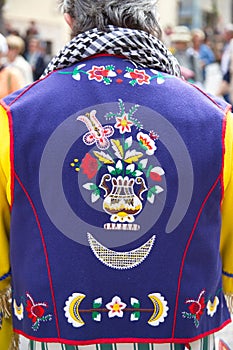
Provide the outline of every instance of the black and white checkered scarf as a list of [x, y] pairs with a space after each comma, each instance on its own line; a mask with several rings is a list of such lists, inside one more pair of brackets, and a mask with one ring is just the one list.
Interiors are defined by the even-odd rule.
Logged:
[[160, 40], [144, 31], [115, 27], [111, 25], [106, 27], [105, 31], [98, 30], [97, 28], [84, 32], [74, 38], [51, 60], [42, 77], [43, 77], [53, 71], [68, 67], [89, 57], [101, 53], [106, 53], [116, 55], [121, 55], [140, 66], [158, 70], [166, 73], [180, 77], [181, 74], [179, 65], [176, 59]]

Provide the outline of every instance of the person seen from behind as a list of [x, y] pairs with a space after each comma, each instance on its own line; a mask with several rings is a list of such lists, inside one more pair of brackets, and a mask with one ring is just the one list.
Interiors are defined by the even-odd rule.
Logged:
[[195, 85], [187, 83], [181, 76], [180, 66], [175, 58], [162, 42], [156, 0], [66, 0], [60, 2], [65, 18], [71, 29], [72, 39], [51, 61], [40, 79], [24, 91], [7, 96], [1, 103], [0, 116], [0, 197], [0, 275], [2, 328], [0, 332], [1, 350], [19, 347], [19, 338], [30, 341], [30, 349], [102, 349], [130, 350], [142, 348], [160, 350], [167, 346], [179, 349], [214, 349], [214, 336], [231, 322], [233, 291], [233, 226], [232, 217], [233, 195], [232, 163], [233, 141], [233, 123], [230, 105], [223, 100], [215, 101]]
[[15, 91], [25, 86], [23, 78], [21, 74], [18, 70], [13, 67], [8, 66], [6, 57], [8, 52], [8, 48], [6, 39], [1, 33], [0, 36], [0, 98], [2, 98]]
[[24, 51], [25, 47], [24, 41], [21, 37], [14, 35], [10, 35], [5, 39], [7, 40], [8, 50], [7, 58], [8, 60], [8, 66], [10, 67], [14, 67], [18, 69], [22, 75], [24, 80], [24, 86], [33, 82], [32, 69], [31, 65], [30, 65], [22, 55]]

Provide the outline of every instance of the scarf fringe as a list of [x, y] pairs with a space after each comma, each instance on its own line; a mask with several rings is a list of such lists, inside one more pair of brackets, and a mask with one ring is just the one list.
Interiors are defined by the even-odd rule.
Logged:
[[2, 317], [5, 318], [9, 318], [11, 315], [11, 287], [9, 287], [1, 291], [0, 292], [0, 314], [2, 314]]
[[13, 333], [10, 346], [9, 349], [10, 350], [19, 350], [20, 341], [19, 336], [18, 334], [14, 333]]
[[233, 294], [226, 294], [225, 296], [228, 308], [231, 314], [233, 315]]

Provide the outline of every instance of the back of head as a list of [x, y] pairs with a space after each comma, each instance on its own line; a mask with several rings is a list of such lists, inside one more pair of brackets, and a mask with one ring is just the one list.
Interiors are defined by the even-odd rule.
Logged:
[[73, 36], [88, 30], [95, 28], [102, 30], [108, 25], [113, 25], [119, 27], [128, 28], [146, 31], [151, 34], [156, 35], [159, 39], [161, 36], [161, 29], [157, 21], [158, 16], [156, 4], [157, 4], [157, 0], [121, 0], [123, 1], [115, 0], [58, 0], [64, 12], [68, 13], [74, 20]]
[[6, 38], [7, 40], [7, 42], [9, 49], [13, 49], [17, 50], [18, 53], [23, 53], [24, 49], [25, 49], [25, 45], [24, 41], [21, 37], [14, 35], [10, 35]]

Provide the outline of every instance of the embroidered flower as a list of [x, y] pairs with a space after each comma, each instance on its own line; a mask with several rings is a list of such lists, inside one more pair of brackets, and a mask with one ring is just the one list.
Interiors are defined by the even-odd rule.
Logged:
[[80, 116], [76, 119], [82, 121], [87, 127], [89, 131], [83, 136], [83, 140], [85, 144], [89, 146], [94, 144], [95, 142], [99, 149], [103, 149], [104, 150], [109, 148], [110, 143], [108, 139], [108, 137], [112, 136], [114, 134], [114, 130], [112, 126], [111, 125], [103, 126], [101, 124], [97, 118], [96, 117], [96, 110], [93, 110], [85, 115]]
[[88, 152], [83, 159], [81, 165], [81, 167], [83, 171], [83, 173], [87, 175], [88, 179], [92, 179], [96, 174], [98, 170], [98, 163], [96, 159], [97, 158], [92, 157]]
[[43, 303], [39, 302], [35, 303], [33, 299], [28, 292], [26, 295], [28, 299], [26, 305], [26, 309], [28, 316], [32, 321], [33, 325], [32, 327], [34, 331], [38, 330], [40, 322], [43, 321], [49, 321], [53, 318], [51, 317], [53, 316], [49, 315], [44, 316], [45, 312], [45, 308], [49, 307], [48, 306], [47, 303]]
[[186, 304], [189, 304], [188, 308], [189, 308], [190, 313], [184, 312], [182, 314], [184, 318], [193, 318], [195, 326], [198, 327], [199, 325], [199, 321], [206, 307], [206, 304], [204, 296], [205, 292], [205, 290], [202, 290], [197, 300], [191, 300], [193, 299], [186, 300]]
[[91, 70], [87, 71], [90, 80], [95, 80], [99, 82], [105, 81], [103, 82], [107, 85], [111, 83], [112, 82], [111, 77], [115, 77], [117, 75], [114, 71], [114, 66], [110, 65], [111, 66], [93, 66]]
[[22, 320], [24, 317], [24, 306], [21, 302], [19, 306], [17, 304], [15, 298], [13, 302], [13, 307], [14, 313], [18, 320]]
[[150, 172], [150, 178], [154, 181], [161, 182], [162, 178], [162, 177], [165, 173], [164, 171], [161, 167], [157, 166], [153, 168], [152, 168]]
[[144, 133], [140, 132], [137, 135], [137, 140], [138, 140], [141, 147], [145, 150], [148, 155], [153, 155], [154, 153], [157, 148], [154, 141], [150, 138], [150, 136]]
[[131, 79], [130, 84], [134, 86], [137, 82], [140, 85], [146, 84], [150, 84], [150, 76], [145, 73], [145, 70], [141, 70], [135, 69], [127, 68], [127, 73], [123, 76], [130, 79]]
[[206, 307], [207, 307], [207, 314], [212, 317], [213, 317], [217, 310], [217, 308], [219, 304], [219, 299], [216, 295], [213, 302], [210, 301], [212, 300], [209, 300]]
[[121, 301], [121, 299], [117, 296], [115, 296], [110, 303], [106, 304], [106, 308], [111, 311], [108, 312], [109, 319], [110, 318], [112, 318], [116, 316], [119, 317], [123, 317], [123, 311], [126, 307], [127, 305]]
[[131, 127], [135, 124], [131, 121], [130, 121], [127, 114], [125, 114], [121, 117], [116, 117], [116, 121], [115, 128], [118, 128], [121, 134], [124, 134], [126, 132], [131, 132]]
[[200, 294], [198, 298], [198, 300], [187, 300], [186, 303], [189, 304], [189, 309], [192, 315], [195, 315], [196, 319], [199, 320], [203, 313], [206, 306], [205, 301], [204, 295], [205, 291], [203, 290]]

